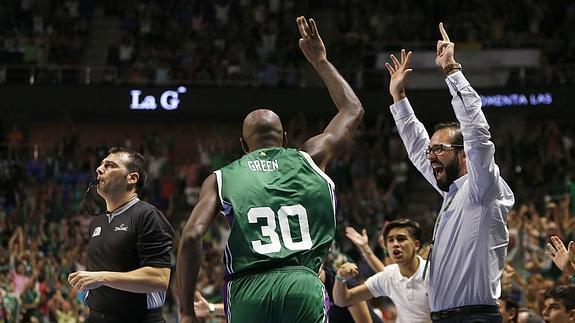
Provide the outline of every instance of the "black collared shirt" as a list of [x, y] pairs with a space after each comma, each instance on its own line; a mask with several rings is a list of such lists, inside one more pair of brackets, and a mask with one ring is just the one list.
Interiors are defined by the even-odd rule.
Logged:
[[[153, 206], [145, 202], [135, 199], [113, 212], [111, 216], [104, 214], [96, 216], [92, 219], [89, 230], [90, 236], [88, 245], [89, 271], [104, 271], [127, 272], [146, 266], [164, 268], [171, 268], [171, 257], [170, 252], [172, 248], [174, 231], [162, 213]], [[145, 309], [161, 307], [165, 299], [165, 291], [145, 294], [128, 292], [104, 286], [89, 291], [86, 302], [92, 310], [103, 313], [113, 313], [124, 314], [144, 311]]]

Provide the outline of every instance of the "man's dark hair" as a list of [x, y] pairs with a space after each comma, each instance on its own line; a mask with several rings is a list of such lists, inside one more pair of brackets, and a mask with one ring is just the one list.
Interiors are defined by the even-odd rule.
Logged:
[[461, 132], [461, 127], [459, 122], [444, 122], [436, 125], [434, 131], [435, 132], [439, 130], [447, 128], [454, 129], [456, 130], [453, 140], [453, 142], [449, 144], [463, 145], [463, 136]]
[[527, 313], [527, 318], [526, 323], [538, 323], [543, 322], [543, 319], [537, 314], [532, 310], [528, 308], [520, 308], [518, 312], [518, 316], [520, 312], [521, 313]]
[[385, 227], [383, 231], [383, 236], [386, 241], [389, 233], [392, 229], [399, 228], [408, 228], [412, 237], [416, 240], [421, 240], [422, 231], [418, 223], [409, 219], [403, 218], [401, 219], [397, 219], [388, 223]]
[[567, 312], [575, 309], [575, 284], [571, 284], [569, 285], [561, 285], [555, 286], [547, 290], [544, 295], [544, 300], [551, 298], [555, 300], [560, 301], [565, 307]]
[[143, 188], [146, 183], [147, 179], [147, 163], [145, 159], [141, 154], [137, 152], [124, 147], [112, 147], [108, 152], [108, 154], [115, 154], [119, 153], [124, 154], [128, 156], [128, 161], [126, 167], [129, 172], [135, 172], [139, 174], [139, 178], [136, 184], [136, 191], [139, 192]]
[[516, 322], [517, 322], [519, 311], [519, 304], [512, 298], [510, 294], [503, 292], [499, 300], [505, 302], [505, 307], [506, 311], [510, 311], [515, 308], [515, 315], [511, 322], [515, 323]]

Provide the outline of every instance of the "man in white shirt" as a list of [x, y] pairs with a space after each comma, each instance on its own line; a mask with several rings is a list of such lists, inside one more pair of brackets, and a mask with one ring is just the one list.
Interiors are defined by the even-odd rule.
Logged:
[[513, 193], [502, 177], [494, 159], [495, 147], [490, 138], [489, 126], [481, 109], [481, 99], [461, 72], [461, 65], [454, 60], [454, 46], [440, 22], [439, 28], [443, 38], [437, 44], [436, 64], [443, 69], [448, 87], [453, 97], [452, 106], [459, 123], [445, 123], [438, 125], [431, 139], [422, 123], [417, 119], [405, 94], [405, 77], [412, 71], [409, 67], [411, 53], [401, 52], [401, 62], [392, 55], [393, 65], [386, 64], [391, 76], [390, 90], [394, 103], [390, 108], [400, 135], [408, 152], [410, 160], [444, 199], [440, 212], [436, 221], [428, 263], [429, 267], [426, 277], [433, 322], [502, 322], [496, 301], [501, 293], [500, 281], [504, 265], [509, 236], [506, 224], [507, 216], [514, 203]]
[[356, 275], [358, 271], [356, 264], [346, 263], [338, 269], [333, 291], [334, 301], [336, 305], [344, 307], [376, 297], [387, 296], [393, 300], [398, 314], [396, 323], [407, 323], [430, 322], [430, 309], [424, 282], [422, 276], [426, 261], [417, 255], [420, 245], [421, 229], [417, 223], [408, 219], [400, 219], [390, 222], [385, 228], [383, 234], [387, 247], [392, 258], [395, 263], [386, 267], [380, 272], [371, 277], [364, 283], [351, 289], [347, 288], [345, 282]]

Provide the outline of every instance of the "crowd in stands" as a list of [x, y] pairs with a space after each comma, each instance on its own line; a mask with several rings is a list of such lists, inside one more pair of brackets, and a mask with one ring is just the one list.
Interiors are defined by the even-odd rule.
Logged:
[[[150, 1], [136, 8], [119, 5], [114, 12], [122, 19], [121, 29], [122, 40], [118, 47], [113, 49], [110, 62], [120, 67], [120, 81], [131, 83], [167, 83], [173, 80], [187, 80], [195, 83], [238, 84], [262, 86], [304, 86], [311, 81], [303, 68], [306, 64], [299, 50], [296, 38], [294, 19], [301, 14], [318, 18], [332, 60], [354, 85], [359, 86], [364, 78], [361, 74], [374, 71], [377, 53], [400, 49], [410, 43], [410, 49], [417, 50], [434, 48], [435, 26], [439, 20], [447, 19], [454, 38], [462, 48], [476, 49], [493, 48], [542, 48], [544, 63], [560, 64], [575, 61], [575, 44], [561, 40], [569, 38], [570, 28], [575, 20], [575, 5], [566, 1], [555, 3], [539, 1], [521, 1], [514, 5], [469, 1], [455, 6], [435, 1], [408, 3], [388, 1], [365, 1], [343, 0], [337, 1], [220, 0], [216, 1]], [[552, 20], [557, 24], [544, 24]]]
[[[197, 84], [305, 87], [314, 81], [298, 48], [295, 17], [302, 14], [318, 19], [332, 60], [355, 86], [364, 85], [375, 68], [376, 57], [379, 52], [396, 51], [406, 45], [412, 50], [433, 50], [437, 21], [445, 20], [453, 37], [461, 48], [476, 50], [491, 48], [537, 48], [542, 50], [542, 66], [572, 64], [575, 60], [575, 42], [571, 41], [571, 27], [575, 22], [575, 4], [569, 1], [548, 1], [526, 0], [504, 3], [474, 0], [454, 5], [447, 1], [423, 1], [413, 2], [341, 0], [335, 1], [251, 0], [183, 1], [179, 0], [117, 1], [70, 0], [62, 1], [8, 0], [0, 4], [0, 63], [47, 64], [80, 64], [92, 34], [93, 18], [97, 11], [99, 19], [116, 18], [119, 40], [108, 48], [107, 64], [117, 68], [117, 79], [108, 81], [118, 83], [147, 84], [164, 84], [183, 80]], [[573, 83], [573, 69], [564, 66], [550, 79], [554, 82]], [[387, 72], [383, 69], [375, 78], [380, 79]], [[532, 81], [542, 82], [544, 77]]]
[[80, 1], [74, 0], [58, 1], [42, 0], [38, 1], [28, 0], [9, 0], [0, 2], [0, 63], [15, 63], [35, 65], [62, 64], [80, 64], [83, 53], [82, 49], [87, 39], [90, 28], [90, 23], [94, 8], [92, 1]]
[[[80, 322], [85, 316], [82, 294], [72, 289], [67, 282], [69, 272], [85, 269], [87, 265], [85, 248], [91, 212], [104, 209], [95, 195], [89, 195], [85, 204], [86, 184], [93, 178], [95, 168], [111, 146], [128, 145], [144, 153], [149, 163], [148, 182], [141, 197], [158, 207], [170, 221], [176, 232], [175, 246], [185, 222], [197, 200], [201, 182], [210, 173], [243, 154], [240, 146], [225, 126], [197, 130], [195, 149], [185, 152], [177, 149], [174, 134], [152, 132], [139, 138], [116, 138], [96, 147], [82, 147], [73, 137], [65, 137], [54, 147], [45, 147], [36, 156], [25, 148], [26, 133], [15, 127], [3, 135], [14, 142], [2, 149], [0, 163], [0, 319], [12, 320], [19, 317], [24, 321]], [[536, 313], [541, 313], [541, 295], [548, 287], [567, 282], [543, 251], [551, 235], [556, 235], [567, 241], [575, 239], [575, 179], [573, 175], [575, 153], [573, 125], [550, 121], [535, 120], [507, 128], [495, 125], [494, 140], [498, 148], [496, 157], [503, 176], [515, 192], [516, 204], [508, 219], [510, 238], [503, 290], [524, 307]], [[338, 230], [336, 242], [339, 251], [358, 263], [364, 277], [372, 274], [359, 253], [345, 237], [344, 228], [349, 225], [359, 230], [367, 228], [373, 250], [383, 259], [386, 255], [378, 242], [378, 236], [385, 223], [398, 217], [408, 217], [418, 221], [424, 226], [424, 244], [428, 241], [440, 199], [431, 198], [424, 213], [409, 214], [409, 205], [422, 198], [411, 194], [420, 177], [409, 163], [403, 146], [388, 115], [383, 114], [373, 120], [364, 122], [343, 158], [331, 165], [327, 172], [336, 183], [339, 208], [337, 212]], [[210, 300], [218, 301], [222, 287], [222, 253], [228, 232], [222, 216], [204, 239], [205, 250], [198, 290]], [[295, 117], [286, 122], [290, 145], [296, 147], [322, 127], [321, 123]], [[174, 285], [172, 281], [166, 309], [174, 314], [177, 310]]]

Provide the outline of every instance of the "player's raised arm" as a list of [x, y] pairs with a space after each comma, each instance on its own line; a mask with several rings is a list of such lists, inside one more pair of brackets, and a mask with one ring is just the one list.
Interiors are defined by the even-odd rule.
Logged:
[[351, 87], [332, 64], [328, 61], [325, 46], [319, 34], [315, 21], [301, 16], [296, 19], [300, 34], [299, 45], [306, 58], [314, 68], [322, 79], [325, 84], [336, 107], [338, 112], [328, 125], [322, 134], [312, 137], [303, 144], [302, 150], [308, 152], [319, 167], [324, 170], [329, 161], [337, 157], [338, 153], [342, 151], [342, 147], [349, 142], [362, 119], [364, 112], [361, 103]]

